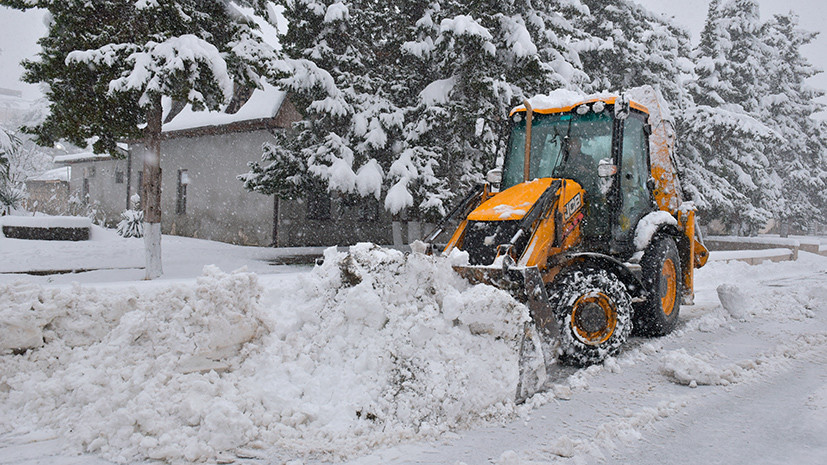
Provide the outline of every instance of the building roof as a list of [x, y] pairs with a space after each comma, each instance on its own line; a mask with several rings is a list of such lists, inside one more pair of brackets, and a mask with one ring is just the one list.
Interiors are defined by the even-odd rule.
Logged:
[[69, 164], [105, 160], [114, 159], [108, 154], [97, 154], [90, 152], [82, 152], [82, 153], [62, 155], [55, 156], [53, 159], [54, 163], [63, 164]]
[[64, 167], [56, 168], [45, 172], [37, 176], [31, 177], [26, 180], [28, 181], [64, 181], [68, 182], [70, 180], [71, 170], [71, 166], [66, 166]]
[[[236, 112], [231, 114], [223, 111], [194, 111], [189, 103], [176, 115], [169, 121], [163, 124], [163, 133], [172, 133], [180, 131], [187, 131], [196, 129], [231, 125], [244, 122], [271, 119], [277, 116], [285, 100], [286, 93], [267, 83], [262, 83], [263, 89], [255, 89], [247, 100]], [[164, 108], [164, 120], [166, 121], [173, 106], [171, 99], [166, 98], [162, 101]]]

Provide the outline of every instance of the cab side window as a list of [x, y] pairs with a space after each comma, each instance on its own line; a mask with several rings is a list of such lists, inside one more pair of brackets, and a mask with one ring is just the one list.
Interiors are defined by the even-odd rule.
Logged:
[[638, 221], [646, 214], [652, 210], [651, 196], [646, 185], [649, 176], [648, 157], [648, 139], [644, 129], [644, 120], [639, 115], [630, 115], [625, 121], [620, 172], [621, 208], [618, 224], [618, 239], [623, 240], [631, 239], [628, 235], [633, 234]]

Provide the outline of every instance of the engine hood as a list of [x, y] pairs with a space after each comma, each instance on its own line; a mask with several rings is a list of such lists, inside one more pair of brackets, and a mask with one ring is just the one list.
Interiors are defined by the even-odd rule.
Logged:
[[542, 178], [519, 184], [495, 195], [483, 203], [470, 214], [467, 219], [471, 221], [505, 221], [522, 219], [543, 193], [555, 180], [554, 178]]

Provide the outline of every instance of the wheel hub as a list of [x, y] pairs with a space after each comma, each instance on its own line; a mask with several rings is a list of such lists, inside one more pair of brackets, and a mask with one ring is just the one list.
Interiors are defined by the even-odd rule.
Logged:
[[617, 311], [611, 299], [606, 295], [600, 292], [591, 292], [580, 297], [573, 305], [571, 317], [571, 322], [574, 333], [579, 340], [588, 345], [598, 345], [608, 340], [612, 335], [617, 325]]
[[587, 302], [576, 312], [575, 317], [576, 319], [575, 324], [580, 328], [587, 332], [592, 333], [604, 330], [608, 322], [608, 318], [602, 308], [597, 304], [593, 302]]

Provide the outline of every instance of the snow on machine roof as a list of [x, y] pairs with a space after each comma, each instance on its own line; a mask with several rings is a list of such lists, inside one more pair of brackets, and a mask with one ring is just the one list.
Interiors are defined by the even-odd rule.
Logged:
[[[545, 114], [568, 112], [583, 104], [589, 104], [600, 101], [606, 104], [614, 104], [620, 96], [616, 94], [612, 93], [585, 94], [565, 89], [558, 89], [547, 95], [537, 95], [527, 100], [532, 108], [534, 113]], [[630, 101], [630, 107], [648, 114], [649, 112], [646, 107], [634, 101]], [[526, 111], [526, 105], [520, 105], [511, 110], [509, 116]]]

